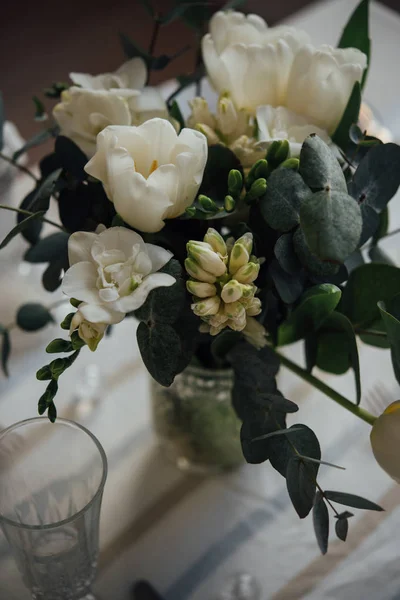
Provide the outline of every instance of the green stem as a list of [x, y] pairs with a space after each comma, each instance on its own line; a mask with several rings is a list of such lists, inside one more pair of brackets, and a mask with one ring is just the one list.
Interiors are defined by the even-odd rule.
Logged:
[[[3, 209], [18, 213], [24, 215], [28, 216], [32, 216], [34, 213], [33, 212], [18, 208], [4, 205], [0, 205], [0, 209]], [[46, 223], [58, 228], [63, 231], [66, 232], [65, 228], [61, 225], [57, 223], [46, 218], [42, 218], [41, 220], [45, 223]]]
[[22, 172], [26, 174], [32, 178], [35, 182], [39, 181], [35, 175], [27, 168], [23, 165], [17, 162], [10, 157], [1, 152], [0, 153], [0, 158], [5, 161], [9, 163]]
[[373, 425], [377, 418], [361, 407], [354, 404], [349, 400], [317, 378], [276, 350], [274, 350], [279, 357], [282, 364], [294, 373], [329, 397], [341, 406], [369, 424]]

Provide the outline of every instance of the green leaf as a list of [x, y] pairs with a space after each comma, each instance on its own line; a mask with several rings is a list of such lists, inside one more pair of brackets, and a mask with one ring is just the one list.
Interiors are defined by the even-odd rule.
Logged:
[[229, 172], [233, 169], [242, 172], [242, 168], [239, 160], [233, 152], [228, 148], [219, 144], [208, 147], [208, 156], [201, 186], [199, 190], [199, 194], [211, 197], [214, 201], [218, 200], [223, 203], [226, 195], [228, 194], [228, 182]]
[[335, 531], [338, 538], [344, 542], [346, 541], [348, 532], [348, 527], [349, 527], [347, 518], [341, 518], [336, 521], [335, 526]]
[[[30, 225], [25, 227], [21, 232], [22, 237], [30, 244], [33, 245], [37, 243], [40, 237], [41, 232], [43, 227], [43, 222], [40, 220], [32, 220]], [[24, 198], [19, 208], [23, 210], [28, 210], [28, 209], [36, 192], [36, 188]], [[26, 219], [26, 215], [19, 213], [17, 215], [17, 224], [19, 224]]]
[[336, 373], [345, 372], [347, 368], [343, 371], [338, 370], [337, 365], [342, 357], [346, 364], [351, 365], [354, 371], [356, 387], [356, 404], [358, 405], [361, 400], [361, 381], [358, 351], [355, 333], [351, 323], [347, 317], [340, 312], [334, 311], [327, 317], [322, 326], [322, 333], [326, 336], [325, 343], [325, 357], [329, 359], [329, 364], [321, 360], [321, 352], [320, 354], [321, 340], [320, 335], [318, 335], [318, 347], [317, 364], [320, 368], [329, 367], [324, 369], [330, 372]]
[[303, 270], [296, 274], [289, 274], [282, 268], [277, 260], [272, 260], [269, 266], [269, 273], [275, 285], [277, 292], [284, 303], [289, 304], [296, 302], [303, 292], [306, 278]]
[[53, 401], [49, 406], [48, 409], [48, 417], [51, 423], [53, 423], [56, 421], [57, 415], [57, 410], [55, 405]]
[[12, 158], [15, 162], [22, 154], [24, 154], [32, 148], [36, 147], [46, 142], [50, 139], [56, 136], [57, 132], [55, 127], [43, 130], [36, 134], [29, 140], [19, 149], [13, 154]]
[[35, 108], [35, 115], [34, 117], [36, 121], [42, 121], [47, 119], [47, 116], [45, 107], [43, 103], [37, 96], [33, 96], [33, 100]]
[[284, 345], [292, 343], [300, 339], [314, 331], [320, 327], [328, 316], [336, 307], [339, 302], [341, 295], [341, 291], [337, 286], [330, 284], [320, 284], [309, 289], [302, 297], [299, 304], [293, 311], [285, 322], [280, 325], [278, 332], [278, 345]]
[[141, 321], [149, 323], [159, 323], [172, 324], [177, 320], [182, 311], [186, 296], [186, 290], [184, 282], [182, 278], [182, 267], [176, 259], [172, 259], [159, 271], [169, 274], [176, 279], [176, 283], [168, 287], [159, 287], [151, 291], [145, 303], [139, 309], [134, 312], [136, 318]]
[[57, 232], [41, 239], [38, 243], [27, 250], [24, 256], [24, 260], [31, 263], [41, 263], [50, 262], [62, 254], [64, 255], [67, 251], [68, 245], [69, 234], [65, 232]]
[[362, 230], [359, 243], [359, 247], [363, 246], [363, 244], [375, 234], [379, 226], [379, 215], [374, 208], [365, 203], [360, 204], [362, 219]]
[[3, 133], [5, 120], [4, 105], [3, 96], [1, 92], [0, 93], [0, 152], [3, 148], [4, 140], [4, 135]]
[[400, 184], [400, 146], [393, 143], [379, 145], [371, 148], [362, 160], [354, 174], [353, 178], [349, 185], [349, 193], [356, 199], [358, 203], [366, 205], [373, 208], [377, 212], [382, 211], [387, 205], [390, 200], [396, 193]]
[[75, 314], [75, 313], [72, 312], [67, 315], [61, 323], [60, 325], [61, 329], [70, 331], [69, 330], [71, 326], [71, 322]]
[[306, 368], [309, 373], [311, 373], [317, 361], [318, 345], [318, 336], [314, 334], [310, 334], [304, 338], [304, 350], [306, 362]]
[[16, 317], [16, 322], [18, 326], [25, 331], [30, 331], [28, 332], [36, 331], [44, 327], [49, 323], [54, 321], [52, 315], [46, 307], [37, 303], [28, 303], [21, 306], [18, 310]]
[[346, 149], [350, 141], [349, 132], [352, 125], [358, 122], [358, 120], [361, 104], [361, 84], [357, 81], [354, 85], [349, 99], [340, 121], [335, 131], [332, 136], [332, 141], [338, 146], [343, 149]]
[[280, 265], [284, 270], [284, 271], [290, 275], [294, 275], [299, 272], [301, 268], [301, 264], [299, 260], [294, 251], [293, 240], [292, 234], [282, 234], [278, 239], [274, 247], [274, 254]]
[[57, 381], [53, 379], [49, 383], [44, 393], [39, 400], [38, 405], [38, 411], [41, 416], [45, 411], [47, 409], [52, 405], [54, 406], [53, 400], [58, 390], [58, 385]]
[[313, 521], [314, 529], [316, 536], [318, 544], [322, 554], [325, 555], [327, 551], [328, 547], [329, 529], [329, 515], [328, 510], [322, 495], [318, 492], [316, 496], [315, 503], [313, 509]]
[[362, 497], [348, 493], [332, 491], [325, 491], [324, 493], [326, 498], [337, 503], [356, 508], [368, 510], [379, 511], [383, 511], [384, 509], [378, 505]]
[[39, 211], [27, 217], [17, 224], [5, 237], [0, 245], [0, 250], [7, 246], [10, 241], [20, 233], [21, 233], [26, 229], [30, 227], [33, 222], [37, 220], [41, 220], [46, 211]]
[[[295, 424], [290, 429], [296, 428], [296, 432], [286, 436], [278, 436], [268, 440], [269, 446], [269, 457], [271, 464], [281, 475], [285, 477], [288, 465], [291, 458], [298, 456], [297, 453], [319, 460], [321, 459], [321, 452], [318, 440], [314, 432], [308, 426], [301, 424]], [[312, 467], [316, 476], [319, 468], [319, 464], [313, 464]]]
[[70, 352], [74, 350], [74, 349], [70, 341], [59, 338], [58, 338], [49, 343], [47, 347], [46, 348], [46, 352], [49, 353], [53, 353]]
[[[347, 193], [347, 187], [345, 178], [339, 163], [336, 157], [324, 141], [315, 134], [310, 134], [303, 143], [300, 155], [300, 168], [299, 172], [307, 186], [317, 191], [328, 188], [337, 192]], [[286, 177], [289, 171], [284, 171]]]
[[383, 237], [385, 237], [388, 232], [389, 228], [389, 214], [388, 207], [385, 207], [379, 215], [379, 224], [373, 237], [373, 243], [376, 244]]
[[260, 200], [260, 206], [262, 215], [269, 226], [279, 231], [284, 232], [291, 230], [299, 223], [299, 212], [302, 202], [311, 194], [311, 190], [304, 182], [301, 176], [293, 170], [275, 170], [268, 179], [268, 186], [265, 194]]
[[49, 365], [46, 365], [42, 367], [36, 372], [36, 376], [37, 380], [41, 381], [50, 380], [52, 379], [52, 373], [50, 368]]
[[6, 377], [10, 376], [9, 375], [8, 366], [8, 360], [10, 355], [11, 349], [11, 342], [9, 333], [7, 329], [1, 327], [1, 335], [2, 339], [1, 344], [1, 358], [2, 370]]
[[368, 70], [370, 59], [370, 50], [371, 42], [369, 36], [369, 0], [361, 0], [361, 1], [352, 14], [347, 24], [344, 29], [338, 45], [339, 48], [357, 48], [367, 56], [367, 68], [365, 69], [362, 81], [362, 87], [364, 86]]
[[157, 324], [151, 327], [141, 321], [137, 330], [137, 339], [141, 355], [144, 363], [151, 376], [160, 384], [167, 387], [171, 385], [179, 369], [179, 365], [181, 358], [181, 341], [179, 336], [171, 325], [164, 323]]
[[390, 344], [387, 335], [386, 329], [382, 319], [380, 318], [374, 322], [370, 324], [366, 330], [363, 330], [363, 333], [358, 333], [360, 340], [366, 344], [376, 347], [385, 349], [390, 348]]
[[[246, 461], [250, 464], [260, 464], [269, 459], [271, 447], [271, 439], [266, 436], [271, 433], [286, 430], [286, 422], [284, 413], [276, 412], [269, 410], [255, 409], [246, 405], [245, 416], [242, 426], [240, 435], [243, 454]], [[233, 393], [233, 400], [235, 400], [235, 387]], [[234, 403], [236, 410], [238, 405]]]
[[88, 161], [87, 157], [83, 152], [70, 138], [61, 135], [57, 137], [55, 144], [55, 153], [59, 162], [65, 171], [72, 175], [81, 181], [87, 178], [87, 175], [84, 168]]
[[293, 236], [293, 248], [296, 255], [304, 267], [313, 275], [318, 278], [328, 279], [339, 271], [339, 265], [332, 263], [321, 261], [316, 255], [312, 253], [306, 241], [303, 231], [298, 227]]
[[380, 320], [380, 315], [377, 303], [380, 301], [387, 303], [400, 291], [400, 269], [390, 265], [375, 263], [369, 263], [356, 268], [350, 275], [346, 286], [344, 289], [340, 309], [350, 320], [356, 328], [368, 329], [374, 323]]
[[181, 128], [185, 128], [185, 122], [179, 106], [175, 99], [173, 100], [169, 108], [169, 112], [170, 116], [176, 120], [179, 124]]
[[318, 344], [316, 366], [323, 371], [339, 375], [346, 373], [351, 366], [346, 335], [341, 332], [321, 330], [318, 334]]
[[362, 229], [362, 218], [360, 208], [353, 198], [346, 193], [329, 190], [325, 190], [313, 194], [303, 202], [300, 211], [300, 224], [310, 250], [322, 260], [342, 263], [355, 251], [358, 246]]
[[226, 360], [226, 355], [231, 351], [235, 344], [243, 340], [243, 336], [240, 332], [236, 332], [227, 328], [219, 334], [214, 338], [211, 344], [211, 351], [213, 356], [218, 360]]
[[35, 193], [27, 209], [32, 212], [43, 211], [47, 211], [49, 207], [51, 195], [53, 194], [56, 184], [62, 171], [63, 170], [59, 168], [46, 177], [44, 181], [40, 184]]
[[66, 271], [68, 268], [68, 257], [67, 252], [65, 255], [61, 255], [49, 263], [48, 267], [46, 269], [43, 274], [42, 279], [42, 283], [45, 290], [51, 292], [55, 291], [61, 285], [62, 279], [62, 270]]
[[394, 371], [397, 381], [400, 382], [400, 294], [397, 294], [386, 306], [384, 302], [378, 302], [378, 307], [380, 311], [387, 334], [391, 349], [391, 357]]
[[316, 465], [304, 461], [296, 456], [292, 456], [288, 462], [286, 474], [286, 480], [288, 492], [293, 505], [300, 518], [304, 518], [308, 515], [312, 508], [314, 503], [316, 487]]

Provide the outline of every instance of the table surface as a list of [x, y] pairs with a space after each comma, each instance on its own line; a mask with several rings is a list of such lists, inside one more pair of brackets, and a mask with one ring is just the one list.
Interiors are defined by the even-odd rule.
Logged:
[[[230, 577], [242, 571], [255, 575], [262, 588], [261, 600], [288, 600], [302, 598], [309, 600], [393, 600], [400, 597], [399, 544], [393, 533], [400, 526], [400, 490], [375, 463], [369, 445], [369, 427], [286, 371], [280, 372], [280, 387], [286, 396], [299, 404], [301, 410], [289, 420], [293, 423], [299, 419], [315, 430], [321, 442], [323, 459], [346, 467], [345, 472], [326, 467], [321, 469], [321, 484], [327, 489], [341, 489], [363, 495], [383, 505], [386, 513], [358, 512], [351, 524], [348, 541], [344, 544], [331, 535], [329, 553], [324, 558], [320, 555], [315, 541], [311, 519], [300, 521], [292, 508], [283, 479], [267, 464], [256, 466], [246, 465], [234, 473], [218, 477], [200, 478], [182, 474], [159, 452], [151, 424], [147, 374], [141, 362], [135, 339], [135, 324], [130, 321], [118, 327], [93, 356], [89, 352], [63, 376], [58, 402], [61, 415], [77, 420], [89, 428], [103, 444], [109, 459], [109, 474], [104, 497], [101, 524], [101, 558], [96, 587], [102, 600], [129, 600], [133, 580], [147, 578], [170, 600], [215, 600]], [[44, 349], [47, 342], [58, 335], [58, 326], [49, 326], [46, 330], [29, 335], [13, 330], [9, 380], [1, 379], [0, 421], [3, 426], [35, 415], [36, 403], [44, 384], [35, 382], [34, 371], [47, 361]], [[400, 88], [395, 62], [400, 46], [400, 18], [386, 8], [372, 4], [373, 59], [365, 97], [384, 118], [396, 138], [400, 138], [400, 115], [397, 108]], [[48, 304], [61, 297], [60, 293], [48, 294], [39, 287], [38, 280], [42, 267], [20, 263], [24, 249], [21, 241], [15, 240], [0, 254], [1, 322], [13, 322], [16, 307], [23, 302], [39, 300]], [[373, 412], [372, 397], [378, 393], [389, 403], [399, 397], [399, 387], [394, 380], [388, 352], [359, 345], [363, 387], [363, 401]], [[355, 1], [351, 0], [329, 0], [295, 16], [288, 21], [309, 31], [316, 43], [334, 43]], [[96, 409], [84, 418], [75, 411], [74, 396], [81, 369], [95, 361], [101, 368], [102, 398]], [[4, 538], [0, 536], [0, 599], [23, 600], [30, 595], [24, 590]], [[321, 377], [347, 396], [354, 397], [353, 375], [333, 377], [320, 373]], [[19, 177], [10, 191], [9, 202], [17, 202], [29, 188], [29, 182]], [[11, 214], [1, 214], [0, 235], [7, 231], [13, 220]], [[393, 238], [388, 238], [386, 248], [399, 263], [400, 253]], [[302, 361], [302, 347], [296, 344], [288, 350], [295, 360]], [[391, 209], [392, 228], [400, 226], [400, 209]], [[66, 307], [57, 308], [57, 321]]]

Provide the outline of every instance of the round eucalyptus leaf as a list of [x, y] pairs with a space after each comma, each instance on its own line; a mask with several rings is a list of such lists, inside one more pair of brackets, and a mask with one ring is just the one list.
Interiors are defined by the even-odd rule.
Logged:
[[300, 155], [300, 167], [299, 172], [306, 184], [314, 190], [322, 190], [328, 187], [333, 190], [344, 193], [347, 193], [347, 186], [344, 174], [336, 157], [324, 141], [315, 134], [311, 134], [303, 144]]
[[22, 329], [30, 332], [39, 330], [54, 320], [47, 307], [37, 303], [27, 303], [19, 308], [16, 318], [17, 325]]

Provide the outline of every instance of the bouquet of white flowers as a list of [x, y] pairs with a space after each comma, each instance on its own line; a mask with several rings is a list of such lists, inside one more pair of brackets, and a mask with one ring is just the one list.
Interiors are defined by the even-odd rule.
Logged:
[[[317, 536], [322, 552], [327, 551], [328, 506], [335, 512], [337, 536], [345, 540], [350, 513], [337, 511], [333, 503], [380, 511], [380, 507], [356, 495], [322, 490], [317, 480], [322, 451], [315, 433], [305, 425], [286, 426], [286, 415], [299, 409], [278, 391], [275, 378], [281, 363], [373, 427], [371, 441], [377, 461], [392, 477], [400, 478], [398, 422], [400, 418], [399, 403], [392, 404], [378, 420], [360, 406], [361, 384], [357, 338], [368, 344], [390, 348], [395, 375], [400, 382], [400, 270], [379, 250], [379, 240], [388, 234], [388, 204], [400, 185], [400, 147], [372, 136], [359, 125], [361, 94], [369, 66], [368, 0], [363, 0], [348, 22], [337, 48], [313, 46], [307, 34], [287, 26], [269, 28], [262, 18], [229, 10], [210, 15], [210, 7], [180, 1], [169, 15], [153, 15], [156, 30], [179, 17], [203, 33], [196, 72], [180, 78], [173, 94], [165, 101], [158, 89], [147, 86], [149, 71], [164, 67], [170, 58], [145, 51], [124, 35], [121, 39], [129, 60], [115, 72], [95, 76], [71, 72], [72, 85], [54, 84], [45, 95], [59, 100], [53, 111], [54, 122], [15, 154], [14, 161], [28, 148], [52, 136], [55, 140], [54, 152], [40, 161], [40, 177], [18, 211], [18, 223], [1, 244], [2, 248], [18, 233], [30, 243], [24, 260], [47, 264], [42, 283], [49, 292], [61, 286], [74, 308], [61, 325], [67, 336], [51, 341], [46, 351], [64, 354], [38, 370], [37, 379], [49, 382], [39, 401], [39, 413], [56, 420], [55, 398], [61, 376], [87, 345], [94, 352], [108, 328], [133, 317], [140, 321], [136, 335], [143, 361], [151, 376], [162, 386], [170, 386], [178, 374], [194, 363], [212, 369], [233, 368], [232, 404], [241, 423], [241, 447], [248, 463], [268, 461], [286, 478], [289, 495], [301, 519], [313, 509]], [[356, 394], [353, 402], [311, 375], [314, 366], [334, 374], [354, 370]], [[17, 314], [17, 326], [32, 331], [44, 326], [51, 317], [43, 305], [22, 305]], [[303, 339], [307, 366], [305, 370], [281, 353], [280, 348]], [[195, 84], [198, 94], [190, 100], [190, 114], [185, 120], [179, 105], [181, 91]], [[205, 75], [216, 91], [214, 108], [199, 93]], [[60, 223], [46, 217], [52, 197], [58, 205]], [[10, 348], [8, 330], [2, 327], [4, 369]], [[58, 227], [56, 233], [41, 237], [43, 221]], [[41, 100], [35, 99], [38, 115], [44, 117], [46, 110]], [[241, 2], [229, 2], [227, 8], [237, 7]]]

